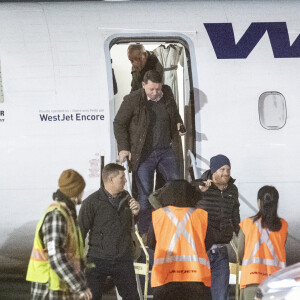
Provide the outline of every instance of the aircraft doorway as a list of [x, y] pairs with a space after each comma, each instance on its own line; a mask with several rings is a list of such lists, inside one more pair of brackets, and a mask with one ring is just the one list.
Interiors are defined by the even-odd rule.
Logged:
[[[187, 135], [177, 140], [179, 152], [181, 159], [181, 174], [184, 178], [189, 179], [189, 165], [186, 153], [188, 149], [194, 151], [194, 109], [190, 76], [191, 72], [188, 47], [177, 41], [168, 42], [156, 41], [154, 39], [150, 41], [146, 41], [139, 40], [138, 42], [144, 45], [146, 51], [153, 51], [164, 69], [164, 79], [163, 83], [169, 85], [173, 92], [176, 103], [187, 130]], [[110, 53], [114, 77], [114, 111], [116, 115], [124, 96], [130, 93], [131, 89], [131, 82], [132, 78], [131, 73], [132, 66], [127, 56], [127, 49], [130, 44], [134, 44], [138, 41], [129, 40], [125, 42], [123, 39], [120, 43], [116, 42], [110, 47]]]

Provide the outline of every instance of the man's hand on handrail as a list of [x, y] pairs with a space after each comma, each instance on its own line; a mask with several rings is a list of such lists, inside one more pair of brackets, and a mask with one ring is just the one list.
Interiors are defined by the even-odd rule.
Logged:
[[131, 161], [131, 155], [130, 151], [124, 150], [123, 150], [119, 152], [119, 159], [120, 163], [126, 162], [125, 161], [127, 157], [129, 161], [130, 159]]

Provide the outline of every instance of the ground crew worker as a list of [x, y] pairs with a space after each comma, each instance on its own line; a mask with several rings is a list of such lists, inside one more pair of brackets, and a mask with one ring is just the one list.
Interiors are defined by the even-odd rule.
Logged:
[[171, 300], [177, 299], [184, 300], [210, 299], [210, 291], [208, 287], [211, 285], [210, 263], [205, 249], [210, 249], [211, 243], [206, 237], [206, 234], [208, 221], [207, 212], [201, 209], [192, 208], [194, 199], [194, 193], [193, 188], [186, 180], [175, 180], [167, 183], [162, 189], [157, 197], [157, 200], [167, 206], [160, 208], [153, 212], [152, 216], [153, 226], [151, 226], [148, 235], [148, 245], [151, 249], [155, 247], [154, 260], [151, 277], [151, 286], [154, 287], [154, 299]]
[[66, 299], [83, 299], [88, 300], [93, 297], [87, 286], [83, 271], [84, 263], [83, 259], [84, 254], [83, 243], [77, 220], [75, 205], [81, 204], [83, 191], [85, 186], [85, 182], [82, 176], [74, 170], [70, 169], [62, 172], [58, 182], [59, 188], [53, 195], [54, 202], [50, 205], [41, 219], [38, 224], [35, 235], [33, 248], [28, 268], [26, 280], [32, 282], [31, 291], [31, 299], [51, 299], [55, 300]]
[[275, 187], [271, 186], [263, 186], [258, 192], [258, 203], [259, 211], [254, 217], [248, 218], [240, 223], [240, 230], [238, 238], [238, 251], [240, 259], [242, 262], [242, 270], [240, 284], [240, 300], [254, 299], [257, 290], [257, 286], [265, 280], [269, 276], [285, 266], [286, 262], [286, 257], [285, 246], [288, 229], [288, 225], [286, 221], [278, 217], [277, 212], [279, 194]]

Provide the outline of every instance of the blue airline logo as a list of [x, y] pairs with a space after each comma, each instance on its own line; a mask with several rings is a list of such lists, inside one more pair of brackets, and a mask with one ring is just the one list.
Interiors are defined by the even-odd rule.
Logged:
[[206, 29], [218, 59], [246, 59], [266, 32], [268, 33], [273, 53], [275, 58], [293, 58], [300, 57], [300, 33], [297, 37], [293, 44], [291, 46], [286, 22], [255, 22], [250, 25], [240, 40], [236, 44], [235, 40], [233, 28], [231, 23], [203, 23]]

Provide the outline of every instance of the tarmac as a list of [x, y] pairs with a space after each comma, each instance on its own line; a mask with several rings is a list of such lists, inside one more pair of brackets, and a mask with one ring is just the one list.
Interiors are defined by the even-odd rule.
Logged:
[[[30, 298], [30, 283], [28, 282], [23, 278], [15, 278], [17, 277], [10, 278], [4, 277], [4, 274], [1, 274], [0, 279], [0, 299], [3, 300], [29, 300]], [[115, 289], [113, 289], [110, 291], [101, 298], [104, 300], [117, 300]]]
[[[10, 278], [0, 278], [0, 299], [3, 300], [29, 300], [30, 298], [30, 283], [25, 281], [22, 277], [22, 279]], [[117, 300], [117, 295], [116, 297], [115, 289], [113, 289], [104, 295], [103, 294], [102, 300]], [[231, 286], [230, 298], [228, 299], [233, 300], [234, 298], [234, 286]]]

